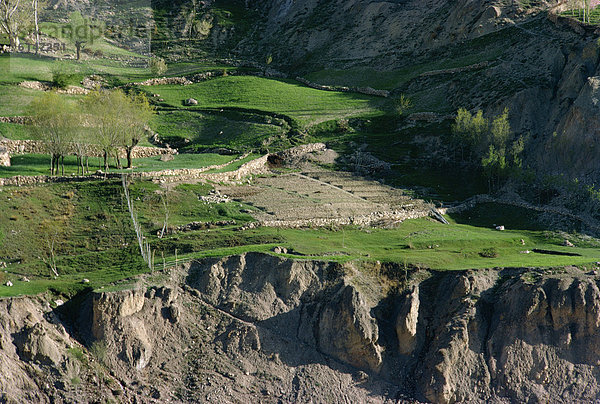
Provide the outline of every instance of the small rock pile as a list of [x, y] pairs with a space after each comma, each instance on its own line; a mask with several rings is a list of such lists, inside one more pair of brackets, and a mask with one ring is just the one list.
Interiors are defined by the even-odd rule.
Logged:
[[216, 191], [211, 191], [210, 195], [205, 196], [201, 196], [200, 195], [199, 200], [207, 204], [212, 203], [227, 203], [231, 201], [228, 197], [227, 195], [222, 195], [220, 192]]

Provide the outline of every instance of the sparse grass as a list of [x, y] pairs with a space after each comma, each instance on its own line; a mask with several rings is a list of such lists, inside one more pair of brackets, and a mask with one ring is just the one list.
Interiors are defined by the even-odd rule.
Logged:
[[[123, 199], [120, 181], [95, 182], [75, 184], [56, 184], [44, 186], [15, 188], [5, 187], [0, 190], [0, 209], [7, 214], [0, 215], [0, 261], [8, 262], [8, 268], [2, 279], [4, 283], [9, 280], [15, 283], [13, 287], [0, 286], [0, 296], [11, 296], [25, 294], [37, 294], [49, 289], [69, 297], [86, 289], [102, 287], [116, 281], [133, 277], [148, 270], [140, 256], [126, 205]], [[159, 251], [173, 252], [178, 247], [182, 253], [196, 245], [202, 248], [208, 245], [214, 248], [230, 245], [256, 244], [267, 240], [260, 236], [252, 240], [252, 236], [229, 230], [195, 240], [185, 240], [186, 236], [177, 234], [169, 239], [158, 240], [155, 235], [162, 226], [164, 218], [164, 209], [158, 185], [146, 181], [133, 183], [129, 190], [145, 233]], [[210, 187], [206, 185], [190, 186], [181, 186], [168, 193], [170, 225], [176, 226], [195, 221], [208, 222], [235, 220], [241, 224], [253, 219], [241, 210], [253, 208], [239, 203], [215, 204], [206, 204], [198, 200], [199, 195], [206, 194]], [[59, 274], [57, 280], [52, 276], [48, 264], [52, 258], [54, 253]], [[25, 275], [31, 282], [22, 281]], [[82, 283], [84, 278], [91, 282]]]

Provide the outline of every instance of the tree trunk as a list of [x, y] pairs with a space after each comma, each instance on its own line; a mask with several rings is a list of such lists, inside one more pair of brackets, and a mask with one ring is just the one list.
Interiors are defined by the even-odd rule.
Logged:
[[108, 171], [108, 153], [105, 149], [104, 152], [104, 156], [103, 154], [104, 161], [104, 163], [105, 175]]
[[119, 150], [115, 151], [115, 161], [117, 169], [122, 169], [122, 167], [119, 156]]
[[132, 167], [132, 147], [126, 147], [127, 161], [127, 169], [131, 169]]
[[84, 43], [85, 42], [80, 41], [76, 41], [75, 43], [76, 49], [76, 57], [79, 62], [81, 55], [81, 51], [83, 47]]
[[64, 155], [60, 157], [61, 159], [61, 175], [63, 176], [65, 175], [64, 170]]
[[35, 29], [35, 43], [36, 47], [35, 48], [35, 54], [39, 56], [39, 46], [40, 40], [39, 35], [39, 31], [38, 10], [38, 0], [33, 0], [34, 15]]

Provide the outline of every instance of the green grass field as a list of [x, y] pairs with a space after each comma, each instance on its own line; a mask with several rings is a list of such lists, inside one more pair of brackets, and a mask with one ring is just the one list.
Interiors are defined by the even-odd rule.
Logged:
[[25, 126], [17, 124], [0, 123], [0, 137], [4, 137], [13, 140], [27, 140], [32, 136]]
[[183, 151], [192, 151], [220, 147], [244, 151], [253, 148], [260, 147], [265, 139], [284, 134], [285, 129], [279, 124], [276, 118], [268, 118], [261, 115], [226, 112], [202, 113], [198, 111], [168, 111], [155, 115], [151, 124], [154, 130], [159, 133], [164, 141]]
[[303, 124], [310, 124], [340, 118], [354, 116], [372, 116], [382, 114], [379, 110], [385, 103], [384, 99], [357, 94], [320, 91], [302, 85], [292, 80], [276, 80], [250, 76], [228, 76], [183, 87], [170, 85], [148, 87], [147, 91], [160, 94], [167, 104], [173, 107], [182, 108], [186, 99], [191, 98], [197, 99], [199, 103], [197, 107], [192, 107], [188, 109], [217, 108], [241, 108], [281, 114], [291, 117]]

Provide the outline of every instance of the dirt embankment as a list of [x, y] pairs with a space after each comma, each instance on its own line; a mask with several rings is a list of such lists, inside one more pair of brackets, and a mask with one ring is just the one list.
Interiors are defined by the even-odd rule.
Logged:
[[[44, 298], [17, 298], [0, 300], [0, 389], [2, 402], [83, 402], [106, 401], [154, 403], [162, 402], [408, 402], [415, 400], [445, 403], [466, 401], [479, 402], [589, 402], [600, 398], [599, 369], [600, 292], [596, 277], [573, 270], [542, 272], [519, 270], [437, 273], [422, 271], [409, 274], [403, 292], [390, 292], [376, 278], [348, 265], [313, 261], [297, 261], [261, 254], [248, 254], [219, 259], [207, 259], [172, 271], [162, 287], [142, 287], [116, 292], [96, 292], [52, 310]], [[400, 269], [385, 264], [378, 272], [392, 275]]]

